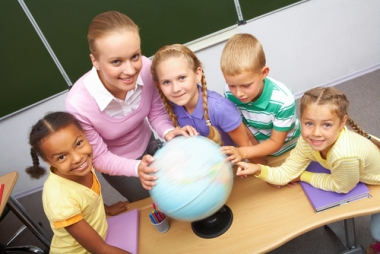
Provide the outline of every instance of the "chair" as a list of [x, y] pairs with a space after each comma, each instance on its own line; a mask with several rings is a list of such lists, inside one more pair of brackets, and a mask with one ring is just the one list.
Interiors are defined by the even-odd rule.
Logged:
[[0, 221], [11, 211], [22, 221], [24, 225], [9, 239], [5, 245], [0, 244], [0, 253], [6, 253], [25, 252], [43, 254], [46, 252], [35, 246], [28, 245], [22, 246], [8, 246], [11, 242], [27, 228], [47, 247], [46, 253], [48, 253], [50, 246], [50, 242], [47, 238], [45, 233], [41, 227], [40, 223], [36, 223], [22, 205], [15, 199], [10, 195], [17, 180], [18, 176], [18, 172], [12, 172], [0, 177], [0, 184], [4, 183], [6, 187], [2, 196], [2, 201], [0, 205]]

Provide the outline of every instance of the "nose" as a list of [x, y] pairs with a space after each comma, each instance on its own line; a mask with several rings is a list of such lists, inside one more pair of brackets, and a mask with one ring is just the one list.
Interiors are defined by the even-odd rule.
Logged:
[[244, 93], [243, 89], [239, 88], [237, 88], [237, 95], [238, 97], [242, 97], [244, 94]]
[[75, 151], [72, 153], [73, 163], [76, 163], [81, 162], [82, 158], [82, 153], [78, 152], [79, 151]]
[[130, 62], [127, 62], [123, 64], [123, 71], [122, 69], [123, 74], [132, 76], [133, 75], [135, 74], [135, 70]]
[[317, 126], [316, 125], [313, 129], [312, 134], [315, 136], [319, 136], [320, 134], [320, 128]]
[[172, 85], [173, 89], [173, 93], [179, 93], [177, 92], [181, 91], [181, 85], [177, 82], [173, 82], [173, 87]]

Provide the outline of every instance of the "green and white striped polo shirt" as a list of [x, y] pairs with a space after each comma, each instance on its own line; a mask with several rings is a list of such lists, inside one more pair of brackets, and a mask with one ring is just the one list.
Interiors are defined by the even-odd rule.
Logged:
[[225, 96], [237, 106], [241, 113], [242, 119], [245, 125], [251, 130], [258, 142], [264, 141], [270, 138], [273, 129], [280, 132], [288, 132], [287, 136], [283, 145], [280, 150], [270, 155], [278, 156], [286, 152], [294, 147], [301, 132], [299, 119], [296, 113], [296, 105], [294, 96], [292, 91], [282, 83], [268, 77], [264, 81], [264, 87], [261, 95], [255, 102], [244, 103], [235, 97], [229, 90], [227, 85], [225, 89]]

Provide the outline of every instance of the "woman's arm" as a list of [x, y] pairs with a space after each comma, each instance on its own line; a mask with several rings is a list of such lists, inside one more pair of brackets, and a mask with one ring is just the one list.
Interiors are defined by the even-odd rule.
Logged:
[[131, 253], [124, 250], [118, 248], [114, 246], [108, 245], [100, 236], [84, 219], [83, 219], [78, 222], [69, 226], [65, 227], [68, 233], [84, 248], [89, 252], [95, 254], [100, 253], [98, 254], [107, 253], [116, 253], [114, 254], [123, 253]]

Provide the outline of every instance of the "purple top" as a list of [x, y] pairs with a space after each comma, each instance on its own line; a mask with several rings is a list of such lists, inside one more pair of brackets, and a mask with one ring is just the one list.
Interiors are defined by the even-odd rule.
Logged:
[[[227, 133], [237, 128], [241, 124], [242, 120], [240, 113], [234, 104], [230, 101], [219, 94], [213, 91], [207, 90], [208, 96], [208, 112], [210, 120], [213, 126], [216, 127], [221, 135], [224, 145], [229, 146], [234, 146], [235, 144], [229, 136]], [[199, 92], [198, 102], [194, 111], [192, 114], [187, 113], [183, 106], [179, 106], [172, 103], [174, 111], [178, 118], [178, 123], [180, 127], [187, 125], [193, 126], [201, 135], [207, 137], [209, 134], [209, 128], [206, 124], [206, 121], [204, 117], [202, 101], [202, 93], [200, 85], [198, 88]]]

